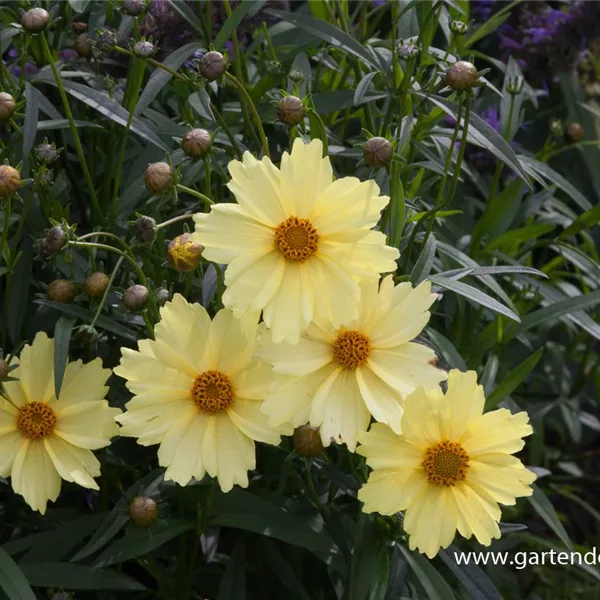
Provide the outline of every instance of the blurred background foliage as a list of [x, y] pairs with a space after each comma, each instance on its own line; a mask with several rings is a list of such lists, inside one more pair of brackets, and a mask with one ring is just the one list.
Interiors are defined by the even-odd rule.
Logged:
[[[110, 368], [117, 363], [121, 348], [148, 336], [167, 293], [179, 292], [215, 311], [222, 286], [222, 268], [204, 261], [188, 272], [168, 258], [168, 243], [191, 227], [185, 216], [209, 208], [208, 201], [229, 201], [227, 163], [247, 149], [257, 156], [268, 151], [276, 162], [296, 136], [326, 141], [336, 174], [375, 179], [392, 201], [380, 224], [401, 252], [398, 281], [431, 279], [441, 297], [422, 342], [434, 347], [444, 368], [476, 369], [486, 390], [488, 409], [500, 405], [528, 410], [535, 430], [521, 457], [539, 476], [534, 496], [504, 510], [504, 535], [491, 550], [589, 549], [600, 544], [600, 412], [599, 323], [600, 287], [599, 232], [600, 2], [352, 1], [343, 0], [210, 2], [70, 0], [35, 4], [50, 11], [50, 27], [35, 35], [20, 29], [21, 12], [35, 6], [28, 2], [0, 2], [1, 86], [17, 103], [0, 102], [0, 159], [20, 170], [21, 189], [0, 215], [0, 343], [6, 357], [43, 329], [58, 339], [55, 363], [60, 372], [68, 355], [88, 360], [98, 354]], [[119, 438], [103, 453], [99, 493], [63, 483], [63, 493], [44, 518], [30, 510], [0, 478], [0, 598], [148, 598], [229, 600], [294, 598], [301, 600], [598, 598], [600, 566], [457, 566], [450, 548], [431, 562], [407, 549], [405, 537], [394, 520], [361, 515], [356, 492], [366, 473], [362, 459], [334, 447], [315, 457], [304, 457], [289, 438], [278, 448], [261, 447], [249, 489], [222, 495], [208, 480], [183, 488], [163, 482], [154, 454], [129, 440]], [[457, 60], [470, 60], [480, 71], [480, 85], [466, 95], [448, 88], [443, 75]], [[143, 183], [147, 164], [166, 161], [173, 166], [177, 181], [165, 194], [153, 195]], [[132, 523], [128, 504], [139, 494], [155, 500], [159, 517], [149, 526]], [[126, 308], [122, 295], [132, 282], [147, 287], [150, 299], [145, 309]], [[180, 141], [192, 127], [206, 129], [211, 136], [198, 151], [184, 153]], [[203, 55], [211, 49], [224, 53], [228, 73], [213, 79]], [[110, 402], [122, 407], [129, 397], [121, 380], [111, 377]], [[83, 283], [95, 271], [109, 275], [97, 294]], [[366, 146], [373, 136], [385, 138], [394, 146]], [[455, 547], [472, 550], [476, 545], [457, 538]]]

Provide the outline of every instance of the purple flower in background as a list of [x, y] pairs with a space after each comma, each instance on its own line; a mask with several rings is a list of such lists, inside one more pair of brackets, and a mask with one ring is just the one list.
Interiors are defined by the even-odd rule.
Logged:
[[78, 53], [73, 49], [71, 48], [67, 48], [59, 51], [59, 58], [64, 62], [70, 62], [74, 60], [78, 57]]
[[476, 22], [482, 23], [486, 21], [490, 18], [496, 0], [472, 0], [470, 4], [472, 16]]
[[[30, 75], [35, 73], [38, 71], [38, 67], [34, 63], [26, 62], [25, 65], [25, 75]], [[11, 70], [12, 74], [19, 78], [21, 73], [21, 69], [19, 65], [14, 65]]]
[[376, 7], [379, 7], [385, 4], [386, 4], [386, 0], [371, 0], [372, 4]]

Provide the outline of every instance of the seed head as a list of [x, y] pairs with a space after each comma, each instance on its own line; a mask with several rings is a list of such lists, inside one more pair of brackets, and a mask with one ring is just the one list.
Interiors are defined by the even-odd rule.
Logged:
[[133, 51], [136, 56], [143, 58], [148, 58], [153, 56], [157, 51], [156, 46], [150, 41], [143, 40], [136, 43], [133, 48]]
[[316, 456], [324, 451], [324, 447], [321, 440], [319, 429], [307, 424], [296, 429], [293, 435], [293, 443], [296, 450], [301, 456]]
[[68, 234], [61, 225], [56, 225], [47, 231], [45, 236], [39, 243], [39, 256], [44, 259], [49, 259], [58, 254], [64, 248], [68, 241]]
[[223, 55], [217, 51], [209, 51], [202, 56], [199, 62], [199, 71], [202, 76], [209, 81], [215, 81], [223, 75], [227, 69], [227, 63]]
[[75, 38], [74, 47], [79, 56], [86, 58], [90, 58], [92, 55], [92, 47], [87, 33], [82, 33]]
[[16, 109], [16, 104], [15, 100], [12, 95], [5, 92], [0, 92], [0, 121], [6, 121], [12, 117]]
[[49, 22], [50, 17], [48, 12], [42, 8], [34, 8], [27, 11], [21, 18], [21, 25], [28, 33], [36, 33], [45, 29]]
[[107, 53], [112, 51], [117, 44], [117, 36], [115, 31], [111, 29], [107, 28], [103, 28], [96, 30], [96, 45], [98, 49], [102, 52]]
[[123, 305], [127, 308], [134, 311], [142, 310], [147, 305], [149, 297], [149, 290], [143, 285], [136, 284], [131, 286], [124, 291], [122, 298]]
[[419, 51], [417, 46], [411, 43], [406, 43], [402, 42], [397, 48], [398, 56], [404, 60], [408, 60], [414, 58], [418, 55]]
[[98, 298], [102, 297], [109, 283], [109, 277], [105, 273], [99, 272], [95, 272], [88, 276], [84, 283], [84, 290], [89, 297]]
[[14, 168], [8, 165], [2, 164], [0, 167], [0, 198], [7, 197], [18, 191], [21, 182], [20, 173]]
[[70, 303], [75, 296], [76, 291], [74, 285], [71, 281], [64, 279], [56, 279], [49, 284], [47, 291], [47, 295], [50, 300], [60, 303]]
[[297, 125], [299, 123], [304, 119], [305, 113], [305, 108], [301, 100], [295, 96], [290, 95], [281, 98], [277, 107], [277, 116], [280, 121], [289, 126]]
[[167, 253], [167, 259], [170, 265], [179, 271], [183, 272], [192, 271], [200, 264], [204, 247], [193, 240], [192, 236], [188, 232], [176, 237], [169, 243]]
[[144, 179], [147, 190], [152, 194], [160, 195], [168, 191], [172, 188], [174, 181], [174, 176], [172, 168], [167, 162], [158, 162], [156, 163], [151, 163], [146, 169], [144, 173]]
[[181, 146], [186, 155], [196, 158], [205, 154], [212, 147], [212, 139], [211, 135], [207, 130], [200, 128], [194, 128], [185, 135], [182, 141]]
[[123, 5], [123, 11], [128, 15], [133, 16], [137, 16], [143, 13], [146, 8], [146, 4], [145, 0], [124, 0]]
[[470, 89], [478, 82], [479, 76], [476, 68], [472, 63], [465, 61], [458, 61], [449, 67], [446, 72], [445, 79], [448, 86], [455, 91], [464, 91]]
[[157, 520], [159, 512], [157, 503], [151, 498], [147, 496], [135, 496], [129, 504], [129, 515], [136, 525], [147, 527]]
[[382, 137], [372, 137], [363, 145], [363, 157], [366, 164], [373, 167], [381, 167], [389, 164], [393, 154], [393, 146], [388, 140]]
[[49, 144], [46, 139], [44, 142], [36, 147], [35, 152], [36, 156], [40, 162], [46, 164], [50, 164], [54, 162], [58, 159], [60, 151], [56, 147], [55, 143]]

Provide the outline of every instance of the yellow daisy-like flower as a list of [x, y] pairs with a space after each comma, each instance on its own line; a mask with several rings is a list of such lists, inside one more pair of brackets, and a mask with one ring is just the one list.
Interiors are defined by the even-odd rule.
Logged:
[[3, 382], [5, 399], [0, 399], [0, 476], [11, 477], [13, 489], [35, 510], [45, 513], [48, 500], [55, 501], [60, 492], [62, 479], [97, 491], [98, 487], [93, 478], [100, 475], [100, 464], [91, 451], [108, 446], [112, 437], [118, 434], [118, 427], [114, 420], [115, 415], [121, 412], [118, 408], [111, 408], [104, 398], [108, 389], [105, 385], [111, 371], [102, 367], [102, 361], [98, 358], [84, 365], [80, 360], [67, 363], [59, 399], [55, 397], [54, 367], [54, 341], [40, 331], [30, 346], [26, 344], [17, 360], [19, 366], [10, 374], [19, 380]]
[[449, 546], [457, 531], [466, 538], [473, 536], [483, 545], [490, 545], [492, 539], [500, 537], [499, 522], [501, 515], [500, 505], [514, 505], [517, 497], [532, 495], [531, 485], [537, 477], [512, 455], [524, 447], [523, 437], [532, 433], [527, 413], [521, 412], [513, 415], [506, 408], [483, 414], [485, 400], [482, 386], [477, 385], [476, 373], [453, 370], [449, 373], [447, 394], [438, 389], [430, 390], [418, 389], [406, 399], [400, 437], [383, 424], [374, 424], [369, 432], [360, 435], [358, 453], [366, 457], [368, 465], [374, 469], [358, 496], [364, 504], [364, 511], [389, 515], [405, 510], [404, 528], [410, 537], [410, 549], [417, 549], [431, 558], [441, 549]]
[[356, 447], [358, 433], [366, 431], [372, 416], [399, 433], [404, 398], [420, 386], [433, 387], [446, 378], [446, 373], [431, 364], [437, 356], [430, 348], [412, 341], [424, 328], [430, 317], [429, 308], [436, 299], [429, 282], [424, 282], [414, 289], [409, 282], [395, 286], [391, 275], [381, 282], [363, 282], [357, 318], [337, 328], [330, 324], [311, 323], [297, 345], [285, 343], [277, 344], [268, 330], [261, 336], [257, 354], [272, 366], [276, 373], [291, 376], [286, 382], [272, 390], [261, 410], [270, 417], [269, 423], [275, 426], [288, 422], [297, 427], [307, 422], [320, 429], [323, 445], [329, 445], [332, 440], [346, 444], [351, 451]]
[[127, 412], [118, 417], [121, 435], [137, 437], [141, 446], [160, 444], [158, 452], [159, 465], [167, 467], [165, 478], [186, 486], [193, 478], [200, 480], [206, 473], [217, 478], [223, 491], [229, 491], [236, 484], [246, 488], [248, 484], [248, 470], [255, 469], [255, 441], [278, 445], [281, 433], [291, 433], [289, 429], [276, 429], [267, 425], [267, 419], [259, 409], [273, 378], [269, 366], [254, 358], [255, 335], [248, 336], [228, 309], [219, 311], [212, 322], [205, 309], [200, 304], [190, 304], [178, 294], [161, 309], [161, 320], [155, 327], [155, 340], [139, 341], [139, 351], [124, 348], [120, 365], [115, 369], [115, 373], [127, 380], [127, 387], [135, 396], [127, 405]]
[[362, 182], [353, 176], [334, 180], [330, 159], [322, 157], [323, 145], [316, 139], [307, 144], [296, 138], [291, 154], [283, 153], [280, 170], [266, 157], [259, 162], [249, 153], [244, 154], [242, 162], [235, 160], [228, 165], [232, 180], [227, 184], [239, 203], [212, 205], [210, 214], [195, 214], [195, 239], [205, 248], [204, 255], [208, 260], [228, 265], [225, 278], [227, 287], [222, 300], [239, 318], [248, 313], [257, 314], [262, 310], [265, 323], [272, 330], [274, 340], [296, 343], [304, 330], [315, 317], [338, 326], [355, 318], [360, 292], [356, 277], [378, 278], [380, 273], [395, 271], [398, 250], [385, 245], [385, 234], [373, 230], [390, 197], [379, 195], [379, 188], [373, 180]]

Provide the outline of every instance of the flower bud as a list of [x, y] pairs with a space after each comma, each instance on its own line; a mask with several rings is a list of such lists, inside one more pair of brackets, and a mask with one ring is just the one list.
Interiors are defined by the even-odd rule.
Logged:
[[569, 139], [572, 143], [577, 143], [583, 140], [585, 133], [583, 128], [580, 123], [576, 122], [571, 122], [567, 127], [567, 135]]
[[7, 362], [2, 358], [0, 358], [0, 382], [4, 381], [7, 378], [9, 371], [10, 368]]
[[87, 31], [88, 27], [87, 23], [76, 21], [72, 23], [72, 29], [74, 33], [78, 35]]
[[172, 188], [174, 181], [174, 177], [172, 168], [167, 162], [159, 162], [149, 164], [144, 173], [144, 179], [147, 190], [152, 194], [160, 195], [168, 191]]
[[456, 91], [464, 91], [472, 88], [478, 81], [479, 77], [477, 69], [472, 63], [465, 61], [459, 61], [450, 66], [446, 72], [445, 81], [450, 88]]
[[366, 164], [373, 167], [381, 167], [389, 164], [393, 154], [393, 146], [388, 140], [382, 137], [372, 137], [363, 145], [363, 157]]
[[109, 277], [105, 273], [99, 272], [95, 272], [88, 276], [84, 283], [84, 290], [91, 298], [98, 298], [102, 297], [109, 283]]
[[57, 225], [47, 231], [46, 235], [40, 243], [40, 249], [43, 249], [46, 255], [44, 258], [48, 258], [59, 253], [68, 242], [68, 234], [61, 225]]
[[295, 68], [290, 70], [288, 76], [292, 82], [297, 83], [301, 83], [304, 79], [304, 74], [302, 70], [298, 68]]
[[467, 33], [468, 29], [468, 24], [461, 21], [456, 20], [450, 22], [450, 30], [454, 33], [458, 35], [463, 35]]
[[56, 147], [54, 143], [50, 144], [46, 141], [36, 147], [35, 152], [36, 156], [41, 163], [48, 164], [55, 162], [58, 158], [60, 151]]
[[82, 33], [75, 38], [74, 47], [75, 51], [82, 57], [86, 58], [90, 58], [92, 55], [92, 48], [89, 37], [87, 33]]
[[134, 16], [138, 16], [143, 13], [146, 7], [146, 3], [145, 0], [124, 0], [123, 5], [123, 10], [127, 15]]
[[2, 164], [0, 167], [0, 197], [7, 197], [13, 194], [19, 190], [21, 181], [20, 174], [16, 169], [8, 165]]
[[151, 242], [155, 239], [157, 230], [156, 221], [152, 217], [144, 216], [140, 216], [135, 222], [133, 226], [135, 234], [136, 240], [142, 243], [146, 243]]
[[205, 154], [212, 147], [212, 139], [211, 135], [207, 130], [200, 128], [194, 128], [185, 135], [182, 141], [181, 146], [186, 155], [193, 157], [199, 157]]
[[143, 40], [136, 43], [133, 48], [133, 51], [136, 56], [143, 58], [147, 58], [151, 57], [156, 53], [157, 49], [153, 43], [149, 41]]
[[525, 81], [523, 77], [519, 76], [514, 76], [516, 77], [511, 77], [507, 80], [506, 85], [506, 90], [509, 94], [513, 95], [517, 95], [521, 93], [524, 87]]
[[157, 520], [159, 512], [157, 503], [151, 497], [145, 496], [136, 496], [131, 501], [129, 505], [129, 515], [136, 525], [143, 526], [148, 526]]
[[162, 306], [168, 301], [170, 300], [171, 295], [169, 291], [165, 288], [161, 287], [156, 290], [156, 298], [159, 305]]
[[277, 109], [277, 116], [280, 121], [289, 126], [297, 125], [299, 123], [304, 119], [305, 113], [305, 108], [301, 100], [295, 96], [288, 95], [282, 98], [279, 102]]
[[176, 237], [169, 243], [167, 253], [167, 259], [170, 265], [177, 270], [182, 272], [193, 271], [200, 263], [204, 247], [196, 242], [189, 233], [185, 233]]
[[77, 335], [80, 337], [92, 347], [94, 347], [98, 344], [99, 336], [98, 331], [90, 325], [81, 325], [77, 330]]
[[127, 308], [134, 311], [141, 310], [147, 305], [149, 297], [149, 289], [142, 285], [137, 284], [131, 286], [124, 291], [122, 298], [123, 305]]
[[552, 134], [558, 137], [560, 137], [564, 135], [564, 127], [562, 121], [559, 119], [553, 119], [550, 123], [550, 130]]
[[419, 52], [419, 48], [415, 45], [410, 43], [406, 43], [402, 42], [397, 48], [398, 56], [403, 60], [415, 59]]
[[293, 435], [293, 444], [298, 454], [309, 457], [316, 456], [323, 452], [324, 448], [320, 437], [319, 428], [312, 427], [309, 423], [296, 429]]
[[50, 17], [48, 12], [42, 8], [33, 8], [26, 12], [21, 19], [21, 25], [27, 32], [36, 33], [45, 29], [49, 22]]
[[74, 285], [71, 281], [64, 279], [56, 279], [49, 284], [47, 291], [47, 297], [52, 301], [60, 303], [70, 303], [75, 296], [76, 291]]
[[115, 31], [111, 29], [107, 28], [103, 28], [96, 30], [96, 45], [98, 49], [102, 52], [107, 53], [113, 50], [117, 43], [117, 37]]
[[54, 176], [53, 172], [49, 170], [45, 170], [42, 174], [40, 179], [40, 183], [43, 185], [48, 186], [54, 183]]
[[284, 72], [282, 64], [278, 61], [268, 61], [266, 65], [266, 69], [267, 73], [275, 77], [281, 76]]
[[13, 96], [5, 92], [0, 92], [0, 121], [6, 121], [11, 118], [14, 113], [16, 109], [16, 104]]
[[199, 62], [199, 71], [202, 76], [209, 81], [214, 81], [223, 75], [227, 69], [227, 63], [223, 55], [217, 51], [209, 51], [202, 56]]

